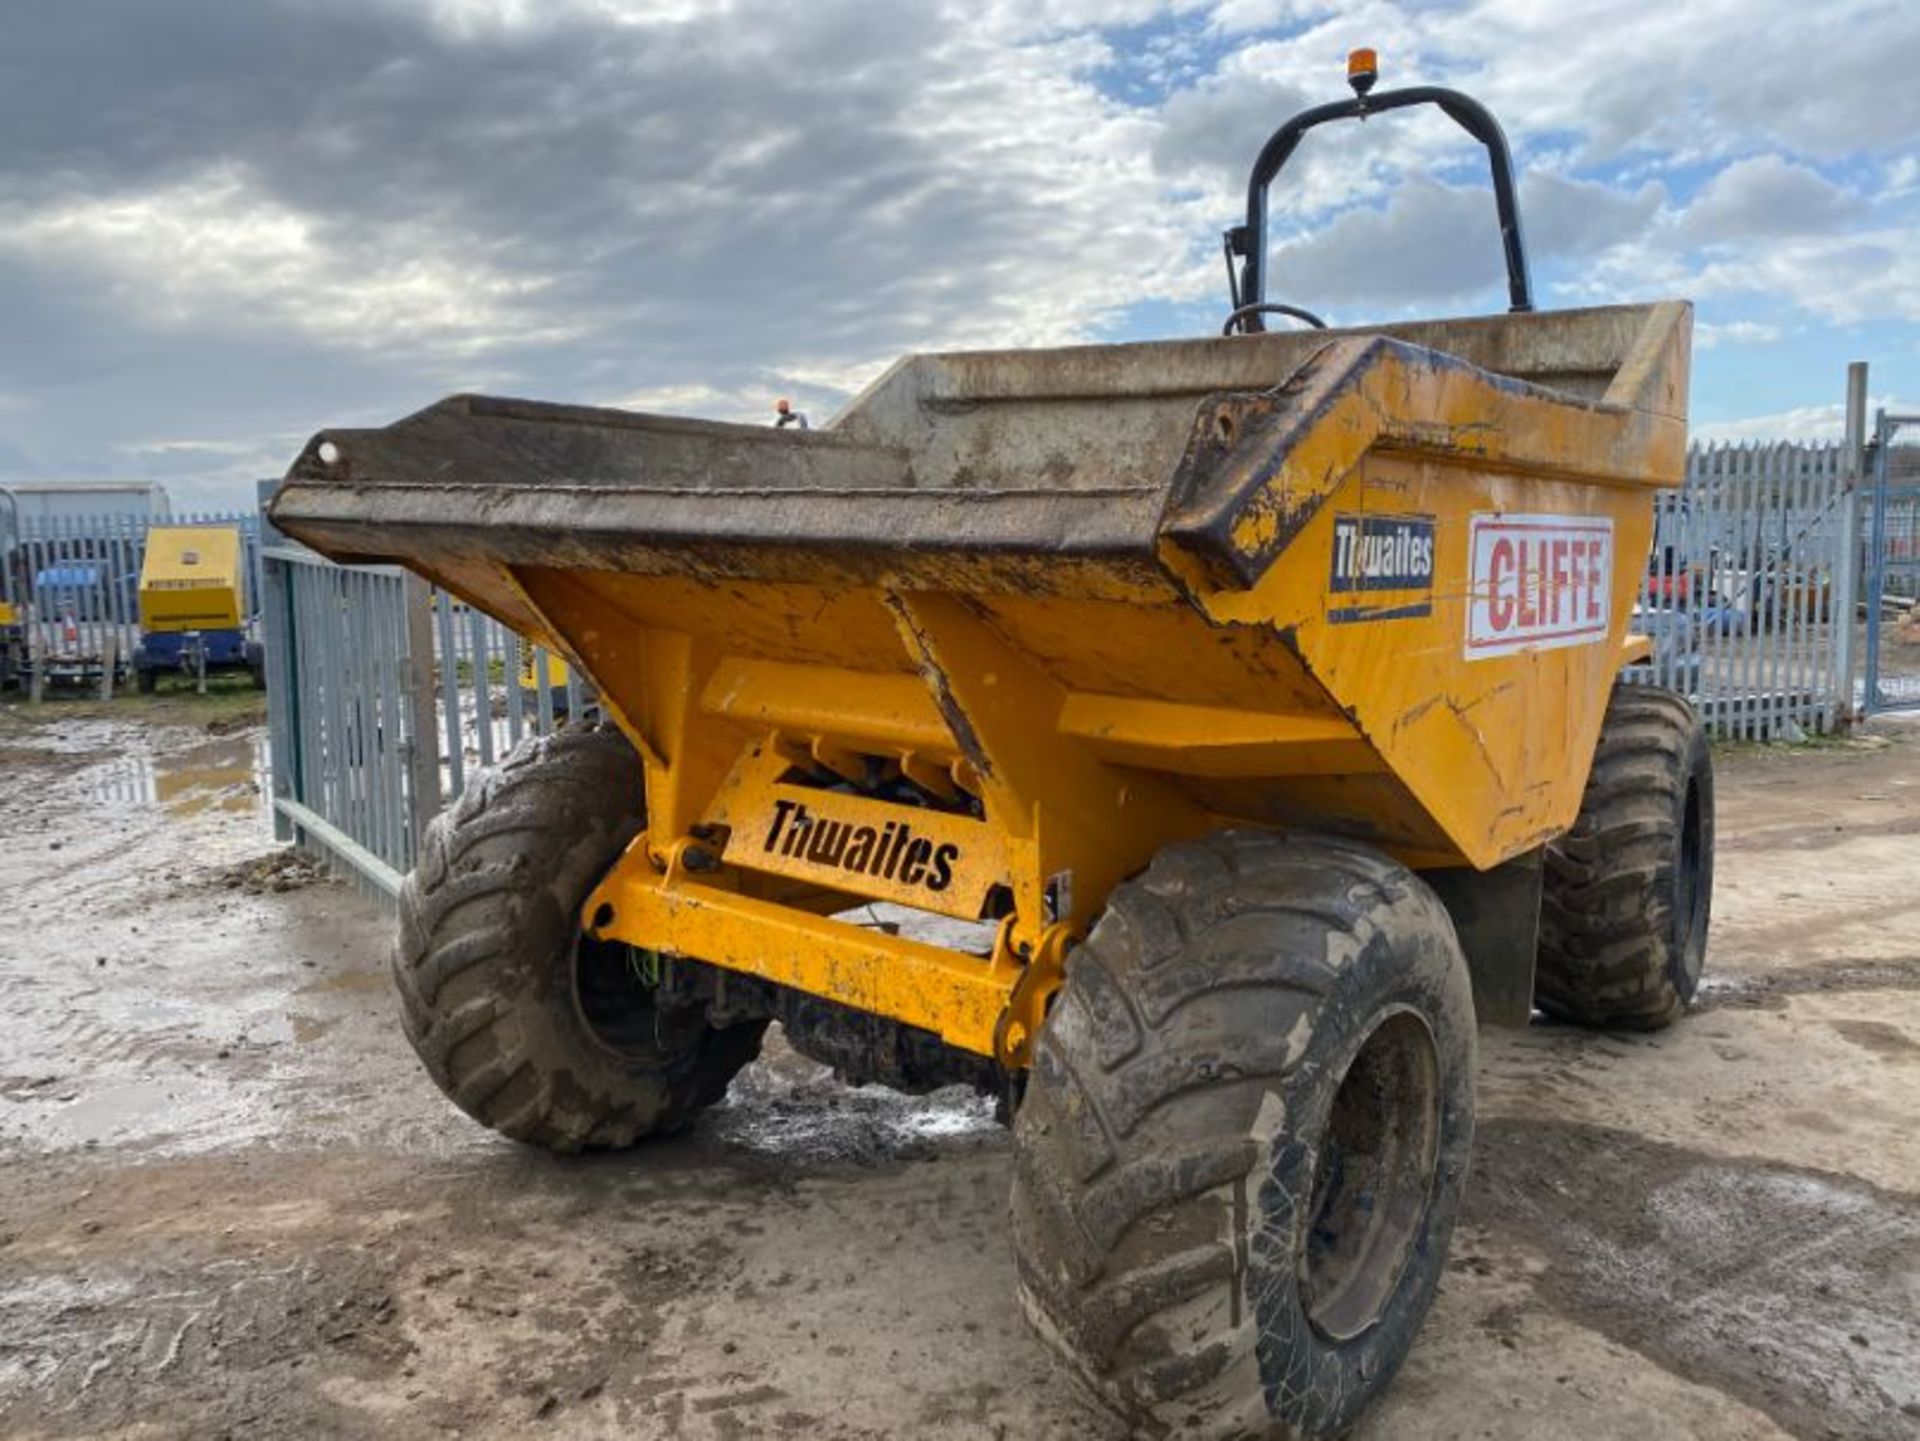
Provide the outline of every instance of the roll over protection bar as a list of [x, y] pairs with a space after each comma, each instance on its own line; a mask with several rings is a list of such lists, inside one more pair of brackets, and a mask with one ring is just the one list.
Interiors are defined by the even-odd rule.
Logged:
[[[1351, 99], [1317, 106], [1297, 114], [1273, 133], [1259, 152], [1248, 183], [1246, 221], [1225, 234], [1233, 309], [1244, 330], [1259, 331], [1265, 329], [1258, 306], [1265, 305], [1269, 188], [1308, 130], [1338, 119], [1364, 119], [1377, 112], [1428, 104], [1438, 107], [1487, 148], [1506, 264], [1511, 313], [1530, 312], [1533, 306], [1510, 148], [1502, 129], [1490, 111], [1470, 96], [1445, 87], [1415, 86], [1371, 95], [1363, 91]], [[1241, 257], [1241, 268], [1236, 283], [1231, 260]]]

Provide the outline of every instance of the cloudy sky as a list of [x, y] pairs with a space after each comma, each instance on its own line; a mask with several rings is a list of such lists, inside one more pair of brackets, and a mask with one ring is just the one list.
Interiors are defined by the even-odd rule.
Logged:
[[[379, 423], [461, 388], [757, 420], [787, 393], [821, 417], [904, 349], [1210, 334], [1226, 310], [1218, 242], [1258, 143], [1297, 107], [1344, 94], [1342, 58], [1357, 43], [1380, 49], [1387, 85], [1439, 81], [1471, 90], [1500, 115], [1516, 145], [1538, 292], [1548, 306], [1682, 295], [1699, 303], [1694, 418], [1701, 434], [1770, 438], [1835, 428], [1846, 360], [1873, 361], [1875, 401], [1920, 406], [1920, 11], [1911, 0], [1466, 0], [1441, 6], [1376, 0], [973, 0], [973, 4], [607, 0], [17, 0], [0, 44], [0, 479], [159, 478], [182, 508], [240, 500], [321, 425]], [[1433, 112], [1317, 132], [1275, 187], [1273, 293], [1346, 322], [1502, 308], [1501, 270], [1482, 153]]]

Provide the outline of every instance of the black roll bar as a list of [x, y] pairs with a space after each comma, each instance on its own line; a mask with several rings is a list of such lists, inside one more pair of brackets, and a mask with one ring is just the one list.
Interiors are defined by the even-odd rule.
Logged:
[[[1510, 148], [1502, 129], [1490, 111], [1468, 95], [1445, 87], [1415, 86], [1326, 104], [1303, 111], [1282, 125], [1265, 143], [1255, 162], [1248, 184], [1246, 222], [1226, 232], [1229, 255], [1243, 257], [1237, 286], [1228, 267], [1234, 311], [1239, 312], [1265, 303], [1269, 187], [1308, 130], [1333, 120], [1364, 119], [1377, 112], [1427, 104], [1438, 107], [1487, 148], [1503, 244], [1512, 312], [1531, 312], [1533, 306]], [[1241, 324], [1250, 331], [1265, 329], [1258, 311], [1252, 311]]]

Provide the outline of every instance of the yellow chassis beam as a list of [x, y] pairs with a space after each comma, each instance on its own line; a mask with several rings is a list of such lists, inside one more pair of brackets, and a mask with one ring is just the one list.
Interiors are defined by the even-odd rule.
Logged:
[[[942, 853], [954, 849], [952, 898], [979, 893], [973, 881], [1003, 875], [1013, 903], [986, 960], [857, 926], [746, 893], [771, 874], [939, 912], [940, 900], [905, 895], [867, 870], [812, 865], [804, 848], [769, 857], [768, 808], [801, 797], [774, 783], [780, 755], [805, 738], [780, 729], [742, 754], [697, 715], [705, 697], [727, 696], [748, 724], [830, 716], [829, 694], [793, 686], [780, 712], [751, 683], [758, 678], [682, 635], [626, 632], [627, 671], [652, 682], [633, 697], [605, 696], [647, 761], [649, 825], [583, 907], [583, 922], [596, 937], [699, 959], [933, 1032], [957, 1047], [1024, 1067], [1072, 940], [1085, 935], [1110, 891], [1171, 837], [1204, 833], [1216, 821], [1158, 776], [1114, 769], [1068, 724], [1072, 697], [1011, 646], [967, 603], [946, 595], [894, 592], [885, 599], [916, 672], [882, 690], [890, 699], [884, 721], [867, 729], [892, 734], [903, 765], [949, 752], [984, 809], [984, 823], [906, 810]], [[570, 584], [550, 582], [528, 602], [552, 617], [558, 635], [578, 630], [568, 610], [584, 601]], [[858, 822], [864, 806], [878, 830], [881, 806], [822, 793], [814, 805]], [[1090, 730], [1128, 729], [1096, 707]], [[971, 832], [987, 839], [948, 847], [938, 842]], [[832, 757], [815, 736], [811, 754]]]
[[[1018, 956], [1010, 936], [1011, 922], [1002, 924], [992, 956], [977, 957], [745, 895], [702, 881], [687, 869], [688, 855], [701, 856], [698, 845], [678, 845], [664, 874], [622, 864], [590, 896], [584, 909], [592, 935], [704, 961], [896, 1021], [932, 1030], [950, 1045], [1016, 1066], [1028, 1063], [1031, 1040], [1043, 1015], [1044, 995], [1022, 981], [1047, 971], [1056, 974], [1067, 936], [1049, 937], [1043, 955]], [[644, 838], [628, 856], [644, 852]]]

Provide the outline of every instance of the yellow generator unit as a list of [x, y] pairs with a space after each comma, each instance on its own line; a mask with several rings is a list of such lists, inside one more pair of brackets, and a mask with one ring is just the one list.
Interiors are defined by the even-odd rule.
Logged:
[[[1211, 339], [906, 357], [822, 429], [764, 428], [460, 395], [381, 430], [323, 431], [298, 458], [272, 507], [275, 524], [335, 559], [401, 563], [567, 657], [614, 723], [535, 740], [433, 823], [403, 894], [394, 969], [409, 1035], [436, 1081], [470, 1114], [510, 1136], [558, 1150], [620, 1146], [683, 1127], [755, 1055], [767, 1024], [849, 1077], [917, 1090], [964, 1081], [998, 1095], [1013, 1129], [1011, 1245], [1034, 1331], [1145, 1432], [1203, 1438], [1342, 1435], [1398, 1368], [1440, 1280], [1471, 1150], [1475, 1019], [1525, 1025], [1534, 1010], [1583, 1024], [1651, 1028], [1674, 1020], [1698, 987], [1711, 889], [1712, 776], [1700, 724], [1682, 699], [1618, 679], [1649, 647], [1627, 633], [1660, 491], [1683, 479], [1691, 308], [1679, 301], [1535, 314], [1506, 140], [1483, 107], [1450, 89], [1374, 91], [1371, 55], [1358, 55], [1353, 98], [1296, 116], [1263, 150], [1228, 248], [1235, 281], [1226, 334]], [[1433, 103], [1487, 146], [1512, 305], [1500, 316], [1335, 328], [1266, 296], [1267, 188], [1304, 133], [1323, 122]], [[870, 924], [872, 902], [898, 905], [899, 931]]]
[[205, 676], [214, 671], [248, 670], [257, 689], [266, 686], [265, 656], [259, 641], [247, 638], [244, 586], [245, 549], [240, 530], [233, 526], [187, 525], [154, 527], [150, 532], [140, 577], [139, 602], [141, 637], [133, 659], [138, 690], [152, 694], [163, 674], [193, 677], [204, 690]]
[[139, 580], [139, 615], [142, 632], [152, 635], [195, 631], [234, 630], [243, 626], [243, 544], [237, 526], [159, 526], [150, 530]]

